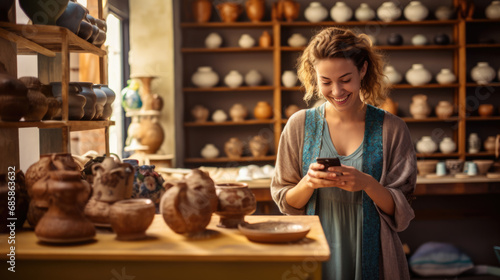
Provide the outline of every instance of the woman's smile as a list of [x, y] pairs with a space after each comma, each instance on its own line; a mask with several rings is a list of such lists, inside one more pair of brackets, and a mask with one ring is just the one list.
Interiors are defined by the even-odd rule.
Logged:
[[352, 93], [348, 94], [348, 95], [341, 98], [337, 98], [333, 97], [333, 100], [339, 105], [345, 104], [351, 96], [353, 94]]

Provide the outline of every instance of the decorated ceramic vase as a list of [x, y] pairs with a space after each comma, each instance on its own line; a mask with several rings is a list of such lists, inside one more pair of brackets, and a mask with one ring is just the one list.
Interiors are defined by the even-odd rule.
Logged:
[[241, 157], [243, 153], [244, 144], [243, 143], [239, 138], [235, 137], [231, 137], [225, 144], [224, 147], [224, 151], [228, 158], [233, 159], [237, 159]]
[[352, 17], [353, 13], [352, 9], [348, 6], [347, 6], [345, 2], [339, 1], [335, 3], [335, 4], [330, 11], [330, 15], [334, 22], [344, 22], [349, 21]]
[[201, 67], [198, 67], [197, 71], [194, 73], [191, 79], [192, 83], [196, 86], [202, 88], [211, 88], [217, 85], [219, 81], [219, 77], [217, 73], [213, 71], [211, 67], [205, 66]]
[[191, 109], [191, 113], [196, 123], [197, 122], [205, 122], [208, 120], [209, 114], [209, 110], [205, 107], [201, 105], [196, 105]]
[[27, 94], [28, 94], [28, 90], [24, 84], [16, 78], [5, 73], [0, 73], [0, 119], [3, 121], [18, 121], [28, 112], [29, 106]]
[[400, 8], [396, 6], [394, 2], [384, 2], [377, 10], [377, 15], [379, 19], [385, 22], [391, 22], [396, 20], [400, 18], [401, 14], [402, 13]]
[[493, 1], [486, 7], [485, 12], [486, 18], [494, 20], [496, 19], [500, 19], [500, 1]]
[[320, 22], [324, 20], [328, 17], [328, 10], [319, 2], [311, 2], [307, 8], [305, 9], [304, 14], [305, 18], [310, 22]]
[[205, 46], [210, 49], [219, 48], [222, 44], [223, 40], [221, 36], [217, 33], [215, 32], [211, 32], [205, 39]]
[[388, 82], [391, 84], [397, 84], [401, 82], [402, 80], [402, 75], [391, 65], [386, 65], [383, 70]]
[[215, 122], [222, 122], [226, 121], [228, 117], [227, 114], [222, 110], [221, 109], [214, 111], [214, 113], [212, 115], [212, 120]]
[[454, 106], [448, 101], [441, 100], [443, 101], [439, 101], [437, 106], [435, 108], [435, 112], [437, 117], [441, 119], [446, 119], [452, 116], [454, 112]]
[[268, 102], [264, 101], [259, 101], [254, 108], [254, 117], [257, 119], [263, 120], [270, 119], [273, 115], [272, 108], [270, 104]]
[[242, 13], [243, 9], [241, 5], [235, 2], [221, 2], [223, 3], [219, 3], [216, 7], [223, 22], [229, 23], [236, 22], [241, 13]]
[[438, 20], [447, 20], [451, 19], [454, 15], [455, 12], [453, 8], [449, 6], [440, 6], [435, 10], [434, 14], [435, 16]]
[[417, 21], [421, 21], [427, 18], [429, 12], [428, 8], [423, 5], [420, 1], [410, 1], [408, 5], [404, 8], [403, 13], [406, 19], [410, 21], [416, 22]]
[[410, 112], [415, 119], [423, 119], [428, 117], [430, 113], [431, 109], [427, 102], [427, 96], [423, 94], [417, 94], [412, 97], [412, 102], [410, 105]]
[[442, 141], [439, 144], [439, 150], [444, 154], [449, 154], [455, 152], [456, 148], [456, 143], [449, 137], [444, 137]]
[[29, 106], [28, 112], [24, 116], [25, 121], [38, 121], [42, 120], [48, 109], [48, 101], [46, 96], [41, 92], [42, 84], [38, 78], [34, 77], [22, 77], [18, 79], [26, 86], [28, 90], [27, 94]]
[[256, 70], [252, 69], [245, 75], [244, 80], [246, 85], [251, 86], [258, 86], [262, 83], [263, 79], [262, 74]]
[[287, 41], [289, 46], [294, 47], [301, 47], [306, 45], [307, 43], [307, 39], [302, 34], [298, 33], [294, 33], [289, 37]]
[[134, 240], [138, 240], [147, 238], [146, 231], [153, 221], [156, 212], [155, 205], [150, 199], [128, 199], [115, 202], [110, 209], [110, 221], [113, 231], [117, 234], [116, 239], [125, 241]]
[[285, 70], [287, 71], [284, 71], [281, 78], [284, 87], [294, 87], [297, 83], [298, 79], [297, 74], [293, 71], [289, 70]]
[[139, 93], [139, 88], [140, 86], [138, 81], [134, 80], [129, 80], [128, 83], [127, 87], [126, 87], [121, 91], [122, 99], [122, 107], [127, 111], [132, 111], [141, 109], [142, 105], [143, 105], [142, 100]]
[[249, 142], [249, 147], [253, 157], [262, 157], [266, 156], [269, 149], [269, 142], [267, 139], [260, 135], [255, 135]]
[[471, 77], [476, 83], [481, 84], [487, 84], [491, 82], [495, 78], [496, 74], [494, 69], [490, 66], [488, 62], [478, 62], [476, 66], [472, 68], [471, 73]]
[[250, 48], [254, 46], [256, 42], [255, 39], [248, 34], [242, 34], [239, 39], [238, 41], [238, 45], [243, 48]]
[[210, 20], [212, 13], [212, 4], [210, 0], [194, 0], [191, 5], [192, 5], [192, 10], [193, 16], [195, 21], [201, 23], [207, 22]]
[[237, 88], [243, 84], [243, 77], [239, 72], [235, 70], [231, 70], [224, 78], [224, 82], [228, 87], [233, 88]]
[[260, 22], [264, 16], [265, 12], [265, 1], [263, 0], [247, 0], [245, 3], [245, 8], [247, 16], [250, 20], [252, 22]]
[[225, 184], [216, 184], [215, 187], [218, 200], [218, 205], [215, 213], [220, 216], [220, 221], [218, 225], [219, 227], [228, 228], [237, 228], [239, 224], [243, 223], [245, 215], [249, 215], [256, 211], [256, 201], [255, 196], [245, 183], [229, 183]]
[[204, 158], [208, 159], [212, 159], [218, 157], [219, 153], [219, 151], [214, 144], [210, 144], [210, 143], [204, 146], [201, 151], [201, 156]]
[[156, 212], [159, 213], [159, 206], [161, 198], [165, 191], [164, 186], [163, 188], [164, 181], [163, 177], [155, 171], [155, 165], [142, 165], [137, 168], [135, 175], [135, 180], [133, 184], [133, 190], [131, 196], [133, 198], [146, 198], [151, 200], [155, 206]]
[[440, 70], [440, 71], [436, 76], [436, 81], [440, 84], [451, 84], [455, 82], [456, 81], [456, 77], [453, 73], [449, 68], [444, 68]]
[[355, 18], [359, 21], [369, 21], [374, 19], [375, 17], [375, 11], [366, 3], [361, 3], [359, 7], [356, 9], [354, 14]]
[[229, 112], [231, 119], [236, 122], [240, 122], [245, 120], [245, 119], [248, 115], [248, 111], [246, 107], [240, 103], [235, 103], [237, 104], [232, 105]]
[[437, 144], [434, 142], [430, 136], [423, 136], [417, 143], [416, 148], [419, 153], [429, 154], [432, 153], [436, 152], [438, 148]]
[[408, 82], [409, 83], [414, 86], [418, 86], [426, 84], [430, 82], [432, 78], [432, 76], [430, 72], [425, 68], [424, 68], [423, 64], [413, 64], [411, 69], [410, 69], [406, 72], [405, 77]]

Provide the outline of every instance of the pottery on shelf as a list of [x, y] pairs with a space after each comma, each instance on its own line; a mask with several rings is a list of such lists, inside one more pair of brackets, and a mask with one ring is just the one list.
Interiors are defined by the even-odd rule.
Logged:
[[212, 4], [210, 0], [194, 0], [191, 5], [193, 16], [195, 21], [200, 23], [204, 23], [209, 21], [211, 17], [212, 13]]
[[473, 153], [479, 153], [479, 152], [481, 148], [481, 141], [477, 133], [471, 133], [469, 134], [468, 143], [468, 152], [472, 154]]
[[114, 101], [116, 97], [116, 95], [114, 91], [110, 89], [108, 85], [100, 84], [95, 86], [100, 86], [100, 88], [106, 95], [106, 102], [104, 106], [102, 115], [102, 119], [107, 120], [111, 117], [113, 111], [112, 104]]
[[448, 173], [452, 175], [459, 173], [460, 173], [463, 171], [464, 161], [460, 159], [446, 159], [445, 162], [446, 168]]
[[162, 198], [160, 207], [163, 218], [167, 225], [175, 232], [179, 234], [194, 234], [204, 232], [211, 219], [212, 215], [217, 209], [219, 201], [216, 193], [215, 184], [207, 172], [202, 171], [199, 169], [192, 169], [183, 179], [178, 181], [165, 183], [166, 192]]
[[262, 136], [261, 135], [257, 135], [253, 137], [252, 137], [250, 141], [249, 142], [249, 147], [253, 157], [265, 157], [269, 149], [269, 141]]
[[423, 94], [417, 94], [412, 97], [412, 101], [410, 105], [410, 112], [414, 119], [424, 119], [428, 117], [431, 111], [431, 109], [427, 102], [427, 96]]
[[214, 111], [214, 113], [212, 115], [212, 120], [215, 122], [222, 122], [226, 121], [228, 117], [227, 114], [222, 110], [221, 109]]
[[19, 121], [24, 115], [28, 113], [29, 106], [28, 99], [28, 90], [24, 84], [16, 78], [5, 73], [0, 72], [0, 119], [3, 121]]
[[427, 44], [428, 42], [427, 37], [425, 35], [421, 34], [417, 34], [413, 36], [411, 40], [412, 44], [413, 45], [418, 46], [422, 46]]
[[263, 120], [270, 119], [273, 115], [273, 111], [271, 106], [268, 102], [264, 101], [259, 101], [254, 108], [253, 112], [256, 119]]
[[438, 20], [447, 20], [451, 19], [454, 15], [455, 11], [452, 7], [448, 6], [440, 6], [435, 10], [434, 14], [435, 16]]
[[80, 91], [77, 93], [85, 97], [86, 101], [84, 108], [84, 115], [81, 120], [91, 120], [95, 117], [97, 112], [96, 108], [97, 102], [97, 96], [92, 87], [93, 84], [89, 82], [74, 82], [69, 84], [74, 84], [78, 86]]
[[217, 158], [219, 154], [219, 150], [216, 148], [214, 144], [210, 144], [210, 143], [204, 146], [201, 151], [201, 156], [206, 159], [210, 159]]
[[297, 83], [298, 79], [297, 75], [294, 71], [290, 70], [287, 70], [283, 72], [281, 79], [283, 86], [288, 87], [294, 87]]
[[328, 10], [319, 2], [311, 2], [304, 12], [304, 17], [310, 22], [320, 22], [324, 20], [328, 17]]
[[434, 142], [430, 136], [424, 136], [417, 142], [416, 149], [419, 153], [430, 154], [436, 152], [438, 148], [438, 145]]
[[149, 199], [125, 199], [127, 200], [122, 200], [115, 203], [111, 206], [109, 216], [112, 229], [117, 234], [116, 239], [125, 241], [132, 240], [138, 240], [147, 238], [146, 231], [152, 222], [156, 213], [154, 203]]
[[429, 174], [436, 173], [436, 168], [438, 161], [439, 160], [418, 160], [417, 163], [417, 169], [420, 176], [424, 176]]
[[281, 20], [284, 18], [287, 22], [291, 22], [297, 19], [299, 15], [300, 8], [300, 4], [297, 2], [293, 0], [278, 0], [277, 2], [273, 3], [273, 7], [272, 16], [273, 19]]
[[263, 79], [262, 74], [256, 70], [252, 69], [245, 75], [244, 80], [246, 85], [251, 86], [258, 86], [262, 83]]
[[359, 7], [356, 9], [354, 14], [355, 18], [359, 21], [369, 21], [374, 19], [375, 17], [375, 11], [366, 3], [361, 3]]
[[215, 187], [218, 203], [217, 209], [215, 213], [220, 216], [220, 221], [217, 226], [225, 228], [237, 228], [239, 224], [244, 223], [244, 217], [253, 213], [256, 209], [256, 201], [255, 196], [245, 183], [227, 183], [225, 184], [216, 184]]
[[62, 15], [66, 8], [68, 4], [69, 0], [60, 0], [48, 3], [45, 1], [19, 0], [19, 4], [21, 8], [30, 19], [32, 20], [33, 24], [48, 25], [55, 25], [58, 18]]
[[480, 175], [486, 175], [488, 171], [491, 167], [492, 166], [494, 161], [492, 160], [475, 160], [471, 161], [477, 166], [479, 176]]
[[396, 20], [400, 17], [402, 12], [400, 8], [396, 6], [394, 2], [383, 2], [381, 6], [377, 9], [377, 15], [379, 19], [385, 22], [391, 22]]
[[472, 68], [471, 73], [471, 77], [476, 83], [481, 84], [481, 85], [490, 83], [495, 78], [496, 74], [494, 69], [490, 66], [488, 62], [478, 62], [476, 66]]
[[441, 100], [435, 108], [435, 112], [437, 117], [441, 119], [446, 119], [452, 116], [454, 112], [454, 106], [449, 101]]
[[268, 31], [264, 30], [262, 34], [259, 38], [259, 47], [267, 48], [272, 46], [272, 38]]
[[45, 120], [51, 120], [57, 118], [61, 118], [62, 106], [62, 100], [57, 100], [59, 99], [55, 98], [52, 92], [52, 86], [49, 84], [42, 84], [41, 86], [41, 90], [42, 94], [44, 94], [47, 99], [47, 103], [48, 107], [46, 114], [44, 115], [42, 119]]
[[494, 111], [494, 107], [493, 104], [480, 104], [478, 108], [478, 114], [483, 117], [487, 117], [492, 116]]
[[239, 72], [235, 70], [231, 70], [224, 78], [224, 82], [228, 87], [233, 88], [237, 88], [243, 84], [243, 77]]
[[211, 88], [217, 85], [219, 81], [219, 77], [217, 73], [213, 71], [211, 67], [207, 66], [201, 66], [203, 67], [198, 67], [197, 71], [194, 73], [191, 79], [192, 83], [196, 86], [202, 88]]
[[195, 120], [195, 122], [205, 122], [208, 120], [209, 114], [209, 110], [205, 107], [201, 105], [196, 105], [191, 109], [191, 113]]
[[92, 89], [96, 95], [96, 113], [93, 119], [96, 120], [104, 120], [103, 116], [104, 110], [104, 108], [107, 102], [107, 98], [106, 93], [102, 90], [100, 85], [92, 85]]
[[248, 111], [246, 107], [240, 103], [235, 103], [237, 104], [233, 104], [229, 111], [229, 114], [232, 120], [233, 121], [237, 122], [241, 122], [245, 120], [245, 119], [248, 115]]
[[163, 177], [159, 173], [155, 171], [155, 165], [144, 165], [138, 166], [133, 167], [135, 171], [133, 188], [131, 197], [134, 199], [137, 198], [141, 198], [150, 199], [155, 207], [157, 213], [159, 213], [159, 205], [162, 197], [165, 191], [164, 186], [163, 188], [164, 181]]
[[288, 119], [289, 118], [295, 113], [300, 110], [300, 107], [294, 104], [290, 104], [292, 105], [287, 106], [285, 110], [285, 115]]
[[302, 35], [303, 34], [298, 33], [294, 33], [288, 38], [287, 42], [289, 46], [294, 47], [301, 47], [306, 45], [307, 43], [307, 38]]
[[447, 34], [443, 33], [436, 35], [433, 40], [436, 45], [446, 45], [450, 44], [450, 38]]
[[236, 22], [241, 13], [242, 13], [243, 9], [241, 5], [235, 2], [223, 2], [216, 5], [217, 10], [218, 9], [220, 17], [223, 22], [228, 23]]
[[263, 0], [247, 0], [245, 3], [245, 8], [247, 16], [250, 20], [252, 22], [260, 22], [262, 19], [265, 13], [265, 1]]
[[436, 81], [440, 84], [451, 84], [455, 82], [456, 81], [456, 77], [452, 71], [448, 68], [442, 68], [438, 74], [436, 76]]
[[402, 80], [402, 75], [391, 65], [386, 65], [384, 68], [383, 72], [386, 77], [387, 81], [391, 84], [397, 84], [401, 82]]
[[439, 150], [444, 154], [449, 154], [455, 152], [456, 148], [456, 143], [449, 137], [444, 137], [440, 143], [439, 144]]
[[56, 21], [57, 25], [68, 29], [75, 34], [77, 34], [80, 28], [80, 24], [83, 19], [87, 14], [87, 10], [84, 6], [80, 4], [75, 2], [69, 1], [64, 11]]
[[222, 44], [223, 40], [221, 36], [217, 33], [216, 32], [212, 32], [206, 37], [204, 42], [206, 47], [210, 49], [219, 48]]
[[139, 143], [148, 147], [144, 152], [148, 154], [155, 154], [160, 148], [165, 138], [165, 133], [159, 121], [159, 115], [152, 115], [154, 116], [144, 117], [141, 119], [140, 128], [138, 133], [138, 137]]
[[28, 112], [24, 116], [25, 121], [38, 121], [42, 120], [48, 109], [48, 104], [47, 97], [41, 92], [42, 84], [38, 78], [34, 77], [22, 77], [18, 79], [25, 85], [28, 90], [27, 94], [29, 106]]
[[392, 100], [391, 98], [387, 97], [385, 101], [380, 107], [382, 109], [394, 115], [397, 115], [398, 107], [398, 103]]
[[490, 153], [494, 153], [495, 151], [495, 136], [488, 136], [486, 140], [484, 141], [483, 146], [486, 151]]
[[500, 1], [496, 1], [496, 0], [489, 3], [491, 4], [487, 6], [485, 10], [485, 14], [486, 18], [494, 20], [496, 19], [500, 19]]
[[243, 48], [250, 48], [254, 46], [255, 44], [256, 43], [254, 38], [253, 38], [248, 34], [242, 34], [238, 41], [238, 45]]
[[[68, 120], [78, 120], [82, 119], [85, 114], [85, 109], [86, 99], [83, 95], [79, 94], [81, 90], [81, 87], [74, 83], [69, 83], [68, 88]], [[53, 95], [62, 105], [62, 85], [59, 81], [50, 83], [52, 90]]]
[[[0, 233], [7, 233], [14, 229], [20, 229], [22, 228], [27, 217], [27, 213], [29, 208], [29, 197], [26, 188], [24, 174], [22, 170], [10, 171], [14, 173], [7, 173], [10, 172], [6, 170], [7, 172], [0, 174], [0, 199], [3, 203], [3, 207], [0, 208]], [[15, 208], [15, 212], [8, 213], [13, 206]], [[10, 225], [11, 221], [15, 221], [15, 228]], [[7, 218], [14, 218], [15, 220], [10, 220]]]
[[344, 22], [349, 21], [352, 17], [353, 13], [352, 9], [348, 6], [347, 6], [345, 2], [339, 1], [335, 3], [335, 5], [331, 8], [330, 13], [330, 15], [334, 22]]
[[424, 68], [423, 64], [413, 64], [411, 68], [406, 72], [405, 77], [408, 82], [409, 83], [414, 86], [418, 86], [427, 84], [431, 81], [432, 77], [431, 73], [425, 68]]
[[423, 5], [420, 1], [410, 1], [408, 5], [404, 8], [403, 13], [406, 19], [413, 22], [420, 21], [421, 21], [427, 18], [429, 12], [428, 8]]
[[403, 38], [400, 34], [396, 33], [391, 33], [387, 38], [387, 44], [390, 45], [395, 46], [402, 45], [403, 43]]
[[235, 137], [231, 137], [225, 144], [224, 147], [224, 151], [228, 158], [233, 159], [241, 158], [241, 157], [243, 153], [244, 144], [243, 143], [239, 138]]

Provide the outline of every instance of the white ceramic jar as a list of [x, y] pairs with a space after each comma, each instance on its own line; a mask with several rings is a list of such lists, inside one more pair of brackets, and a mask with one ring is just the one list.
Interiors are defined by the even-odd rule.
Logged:
[[418, 46], [426, 45], [428, 42], [428, 40], [426, 36], [422, 34], [417, 34], [412, 37], [411, 41], [413, 45]]
[[222, 44], [222, 38], [218, 33], [214, 32], [212, 32], [206, 37], [205, 41], [205, 45], [206, 47], [211, 49], [215, 48], [219, 48]]
[[400, 8], [396, 6], [394, 2], [384, 2], [377, 10], [377, 15], [379, 19], [385, 22], [391, 22], [396, 20], [400, 18], [401, 14], [402, 13]]
[[234, 103], [230, 109], [229, 113], [232, 120], [236, 122], [244, 121], [244, 120], [248, 115], [248, 110], [245, 106], [240, 103]]
[[310, 22], [320, 22], [324, 20], [328, 17], [328, 11], [325, 7], [324, 8], [320, 2], [311, 2], [307, 8], [305, 10], [304, 15], [306, 19]]
[[491, 82], [495, 78], [496, 74], [494, 69], [490, 66], [488, 62], [478, 62], [476, 66], [472, 68], [471, 72], [471, 76], [472, 80], [473, 80], [479, 84], [487, 84]]
[[211, 67], [207, 66], [201, 66], [203, 67], [198, 67], [197, 71], [194, 73], [191, 79], [192, 83], [196, 86], [202, 88], [209, 88], [213, 87], [217, 85], [219, 81], [219, 77], [217, 73], [213, 71]]
[[263, 79], [262, 75], [256, 70], [252, 69], [246, 74], [244, 79], [246, 84], [249, 86], [257, 86], [261, 84]]
[[232, 88], [236, 88], [242, 85], [243, 81], [243, 77], [239, 72], [235, 70], [231, 70], [225, 77], [224, 79], [224, 83], [229, 87]]
[[352, 9], [343, 2], [340, 1], [335, 3], [335, 4], [330, 11], [330, 15], [334, 22], [344, 22], [349, 21], [352, 17], [353, 13]]
[[404, 8], [403, 13], [406, 19], [413, 22], [425, 20], [423, 19], [427, 18], [429, 12], [428, 8], [423, 5], [420, 1], [410, 1], [410, 3]]
[[212, 144], [207, 144], [202, 148], [201, 153], [201, 155], [202, 157], [207, 159], [216, 158], [219, 154], [219, 150]]
[[397, 84], [401, 82], [402, 80], [402, 75], [391, 65], [386, 65], [384, 68], [384, 74], [390, 84]]
[[214, 113], [212, 115], [212, 120], [215, 122], [222, 122], [226, 121], [228, 117], [227, 114], [222, 110], [221, 109], [214, 111]]
[[294, 71], [288, 70], [286, 71], [284, 71], [282, 75], [282, 82], [285, 87], [294, 87], [296, 84], [298, 79], [297, 75]]
[[302, 35], [303, 34], [298, 33], [294, 33], [293, 35], [288, 38], [287, 43], [288, 41], [289, 46], [294, 47], [301, 47], [306, 45], [307, 43], [307, 38]]
[[500, 19], [500, 1], [492, 1], [490, 5], [485, 9], [485, 14], [488, 19]]
[[361, 3], [359, 7], [356, 9], [354, 14], [355, 18], [359, 21], [369, 21], [374, 19], [375, 17], [375, 11], [366, 3]]
[[415, 86], [425, 85], [431, 81], [432, 77], [431, 73], [426, 69], [424, 68], [423, 64], [413, 64], [411, 69], [408, 70], [405, 75], [406, 80], [412, 85]]
[[434, 142], [430, 136], [424, 136], [417, 142], [416, 149], [419, 153], [423, 153], [428, 154], [436, 152], [438, 148], [437, 144]]
[[453, 153], [456, 149], [456, 143], [449, 137], [444, 137], [442, 141], [439, 143], [439, 147], [440, 151], [444, 154], [448, 154]]
[[250, 48], [254, 46], [256, 41], [254, 40], [256, 39], [252, 38], [249, 34], [242, 34], [239, 40], [238, 41], [238, 45], [243, 48]]
[[439, 6], [435, 11], [434, 13], [435, 17], [439, 20], [447, 20], [452, 18], [454, 14], [454, 9], [449, 6]]
[[440, 70], [440, 71], [436, 76], [436, 81], [440, 84], [451, 84], [455, 82], [456, 81], [456, 77], [452, 71], [448, 68], [444, 68]]
[[427, 96], [423, 94], [417, 94], [412, 97], [412, 101], [410, 105], [410, 112], [415, 119], [423, 119], [428, 117], [431, 111], [431, 109], [427, 102]]

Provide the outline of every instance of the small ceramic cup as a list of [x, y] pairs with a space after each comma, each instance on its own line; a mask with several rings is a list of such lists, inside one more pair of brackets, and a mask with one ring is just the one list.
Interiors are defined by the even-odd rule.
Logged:
[[109, 216], [111, 225], [115, 233], [117, 234], [116, 239], [124, 241], [145, 239], [147, 236], [145, 232], [151, 224], [154, 218], [156, 212], [154, 203], [149, 199], [125, 199], [127, 200], [122, 200], [115, 203], [111, 206]]
[[473, 176], [477, 175], [478, 171], [476, 164], [473, 162], [466, 162], [468, 163], [467, 166], [467, 175], [472, 176]]
[[436, 168], [436, 175], [438, 176], [442, 176], [446, 175], [446, 166], [444, 161], [440, 161], [442, 162], [438, 162]]

